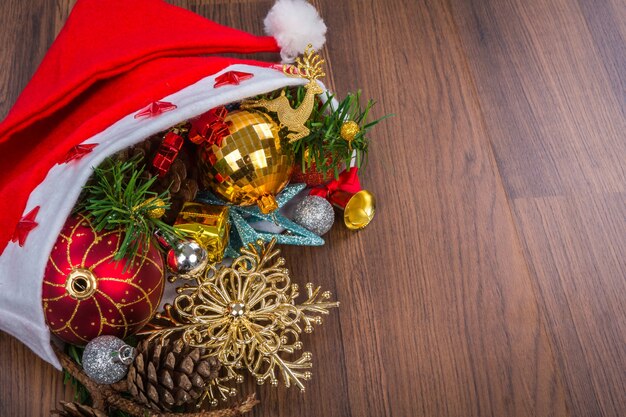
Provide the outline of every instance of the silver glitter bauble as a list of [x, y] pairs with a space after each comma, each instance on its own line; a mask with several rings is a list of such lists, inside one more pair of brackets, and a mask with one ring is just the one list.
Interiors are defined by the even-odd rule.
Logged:
[[135, 353], [135, 349], [127, 344], [122, 340], [114, 336], [100, 336], [90, 341], [85, 348], [82, 357], [82, 365], [85, 372], [94, 382], [101, 384], [112, 384], [119, 381], [124, 378], [127, 373], [129, 366], [133, 361]]
[[196, 276], [204, 270], [209, 261], [208, 254], [206, 250], [194, 240], [185, 240], [180, 242], [168, 251], [167, 258], [167, 264], [171, 272], [183, 278]]
[[293, 221], [303, 227], [320, 236], [328, 232], [331, 228], [335, 219], [335, 214], [332, 205], [324, 198], [317, 196], [307, 196], [297, 205], [295, 209]]

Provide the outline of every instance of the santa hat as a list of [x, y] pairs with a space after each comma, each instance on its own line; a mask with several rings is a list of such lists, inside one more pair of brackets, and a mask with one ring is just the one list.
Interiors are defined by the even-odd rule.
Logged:
[[277, 64], [216, 56], [211, 54], [232, 53], [280, 52], [284, 60], [293, 59], [310, 42], [316, 49], [322, 46], [326, 29], [316, 10], [304, 0], [278, 0], [264, 21], [269, 36], [256, 36], [217, 24], [186, 10], [169, 5], [160, 0], [79, 0], [57, 38], [35, 74], [0, 127], [0, 315], [0, 328], [17, 337], [45, 360], [61, 368], [50, 346], [50, 338], [41, 305], [42, 281], [49, 254], [65, 221], [93, 170], [107, 157], [173, 125], [203, 113], [212, 108], [291, 85], [305, 84], [305, 80], [284, 75]]

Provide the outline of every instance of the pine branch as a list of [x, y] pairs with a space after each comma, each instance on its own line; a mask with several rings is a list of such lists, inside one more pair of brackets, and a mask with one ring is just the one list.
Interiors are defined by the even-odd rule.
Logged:
[[[73, 400], [81, 404], [91, 404], [91, 397], [89, 392], [85, 386], [69, 372], [64, 368], [64, 383], [66, 386], [69, 382], [72, 386], [74, 391], [74, 396]], [[77, 364], [81, 365], [82, 353], [83, 349], [73, 345], [68, 344], [66, 347], [66, 352]]]
[[100, 166], [95, 169], [91, 182], [84, 189], [84, 195], [76, 209], [82, 211], [92, 219], [96, 231], [119, 229], [124, 230], [124, 236], [114, 259], [119, 260], [126, 258], [126, 265], [130, 264], [136, 255], [145, 254], [149, 248], [153, 233], [158, 229], [166, 236], [173, 237], [181, 234], [172, 227], [150, 214], [160, 209], [168, 209], [170, 205], [169, 191], [158, 194], [149, 190], [158, 177], [145, 178], [141, 156], [125, 161], [107, 160]]
[[[391, 115], [387, 115], [369, 122], [370, 111], [375, 105], [375, 101], [369, 100], [363, 106], [360, 90], [356, 93], [348, 93], [345, 98], [341, 101], [335, 111], [331, 111], [331, 103], [335, 96], [326, 92], [326, 102], [314, 107], [310, 119], [305, 123], [311, 132], [308, 136], [288, 145], [299, 161], [304, 171], [312, 168], [325, 175], [332, 170], [337, 177], [343, 166], [349, 166], [353, 157], [353, 152], [356, 156], [356, 166], [360, 168], [367, 160], [369, 145], [369, 131], [377, 124]], [[302, 102], [306, 94], [305, 88], [301, 86], [296, 88], [289, 88], [285, 90], [285, 95], [293, 108], [297, 108]], [[351, 142], [346, 141], [341, 135], [341, 128], [346, 121], [355, 121], [359, 127], [359, 131]], [[281, 91], [259, 97], [270, 100], [277, 97]]]

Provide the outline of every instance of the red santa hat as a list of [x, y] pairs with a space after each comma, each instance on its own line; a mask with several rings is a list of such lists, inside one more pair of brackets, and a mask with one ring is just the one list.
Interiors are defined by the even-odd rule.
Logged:
[[277, 64], [217, 56], [212, 54], [232, 53], [280, 52], [284, 61], [292, 59], [310, 42], [317, 49], [324, 44], [326, 28], [315, 9], [304, 0], [278, 0], [264, 21], [269, 36], [257, 36], [217, 24], [186, 10], [169, 5], [160, 0], [79, 0], [37, 71], [0, 127], [0, 301], [0, 328], [17, 337], [45, 360], [59, 367], [57, 359], [50, 347], [50, 337], [41, 307], [42, 280], [48, 257], [63, 225], [93, 169], [107, 157], [171, 126], [218, 106], [292, 85], [304, 84], [306, 80], [285, 76]]

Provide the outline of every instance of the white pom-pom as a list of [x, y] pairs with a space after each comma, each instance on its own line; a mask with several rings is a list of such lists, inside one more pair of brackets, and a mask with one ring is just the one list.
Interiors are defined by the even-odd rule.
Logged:
[[277, 0], [276, 2], [264, 20], [265, 30], [267, 34], [274, 37], [281, 49], [281, 56], [284, 63], [293, 62], [296, 57], [304, 52], [308, 44], [311, 44], [315, 50], [319, 50], [325, 43], [325, 36], [327, 28], [315, 7], [305, 0]]

